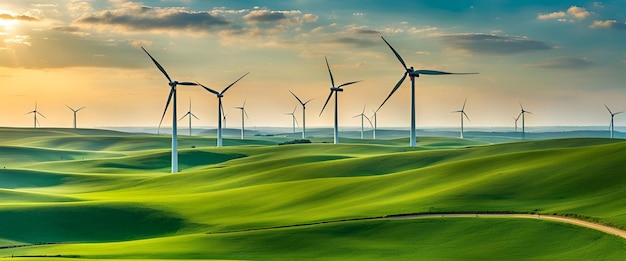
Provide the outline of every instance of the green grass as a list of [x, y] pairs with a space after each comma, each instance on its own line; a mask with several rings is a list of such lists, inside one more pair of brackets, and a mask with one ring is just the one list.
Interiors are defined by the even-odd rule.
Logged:
[[251, 137], [245, 140], [226, 139], [226, 147], [216, 148], [214, 137], [180, 137], [180, 174], [169, 174], [169, 136], [129, 134], [105, 131], [49, 129], [35, 130], [1, 128], [0, 136], [0, 161], [9, 165], [0, 172], [0, 245], [46, 242], [80, 242], [84, 244], [50, 245], [0, 250], [0, 256], [62, 253], [89, 258], [116, 258], [299, 259], [355, 259], [392, 257], [424, 260], [457, 259], [588, 259], [578, 257], [596, 257], [609, 260], [624, 254], [624, 240], [586, 229], [541, 221], [498, 219], [403, 220], [367, 221], [300, 228], [208, 235], [203, 233], [409, 213], [472, 211], [501, 212], [540, 212], [572, 215], [622, 228], [626, 228], [626, 169], [622, 166], [626, 153], [626, 142], [606, 139], [566, 139], [493, 144], [470, 140], [432, 137], [418, 138], [418, 148], [407, 148], [408, 139], [375, 140], [341, 139], [345, 144], [326, 144], [326, 138], [312, 138], [314, 143], [278, 146], [287, 137]]

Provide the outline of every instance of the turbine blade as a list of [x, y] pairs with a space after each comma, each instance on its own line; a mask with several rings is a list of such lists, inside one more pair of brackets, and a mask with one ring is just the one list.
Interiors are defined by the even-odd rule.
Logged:
[[373, 129], [373, 124], [371, 120], [370, 121], [370, 117], [369, 119], [366, 115], [362, 115], [366, 118], [364, 119], [368, 119], [367, 120], [370, 124]]
[[524, 111], [523, 104], [522, 106], [521, 102], [519, 102], [521, 110]]
[[305, 103], [303, 103], [301, 99], [300, 99], [290, 90], [288, 91], [298, 100], [301, 105], [305, 105]]
[[153, 58], [143, 46], [141, 46], [141, 49], [149, 56], [156, 66], [165, 76], [168, 80], [170, 82], [172, 82], [171, 78], [169, 76], [163, 67]]
[[247, 100], [245, 99], [243, 103], [242, 108], [243, 110], [245, 107], [245, 105]]
[[248, 72], [246, 73], [235, 81], [225, 88], [220, 94], [224, 94], [226, 91], [236, 83], [250, 73]]
[[609, 113], [613, 115], [613, 113], [612, 112], [606, 104], [604, 104], [604, 105], [609, 112]]
[[615, 115], [620, 114], [625, 112], [623, 111], [619, 111], [621, 112], [617, 112], [612, 115]]
[[352, 117], [353, 118], [354, 118], [362, 116], [362, 114], [359, 114]]
[[291, 114], [293, 115], [297, 109], [298, 106], [296, 105], [294, 108], [293, 112]]
[[75, 111], [77, 112], [87, 107], [85, 106], [83, 107], [82, 107]]
[[381, 36], [381, 37], [383, 40], [393, 52], [404, 68], [406, 70], [408, 70], [408, 68], [402, 58], [396, 50], [387, 42], [385, 38]]
[[331, 98], [333, 94], [333, 91], [331, 90], [329, 95], [319, 115], [320, 117], [323, 112], [328, 103]]
[[183, 119], [189, 115], [189, 112], [187, 113], [178, 120], [179, 121], [183, 120]]
[[45, 118], [46, 118], [44, 115], [37, 111], [34, 113], [36, 113]]
[[246, 110], [244, 109], [246, 108], [242, 108], [243, 111], [247, 119], [248, 118], [249, 118]]
[[305, 101], [303, 105], [305, 105], [309, 103], [309, 102], [313, 100], [314, 99], [310, 99], [306, 101], [306, 103]]
[[462, 114], [466, 117], [468, 121], [471, 121], [467, 114], [463, 111]]
[[462, 108], [461, 111], [464, 111], [465, 106], [466, 106], [467, 99], [466, 97]]
[[[162, 117], [158, 126], [160, 127], [162, 123], [164, 118], [169, 105], [174, 92], [175, 92], [175, 88], [171, 88], [171, 90], [168, 97], [164, 111]], [[173, 117], [176, 117], [176, 115], [173, 115]]]
[[332, 87], [335, 87], [334, 79], [329, 65], [327, 58], [325, 57], [326, 64], [328, 69], [331, 81]]
[[342, 84], [336, 87], [338, 88], [349, 85], [360, 82], [362, 81], [352, 81], [354, 82], [350, 82]]
[[220, 93], [203, 85], [199, 83], [197, 83], [198, 85], [202, 87], [206, 90], [216, 95], [220, 95]]
[[415, 70], [416, 73], [427, 75], [462, 75], [475, 74], [479, 74], [477, 73], [454, 73], [441, 71], [431, 70]]
[[191, 113], [189, 114], [198, 120], [200, 120], [195, 114]]
[[192, 82], [179, 82], [176, 84], [181, 85], [183, 85], [194, 86], [199, 84]]
[[75, 110], [69, 106], [68, 105], [64, 105], [72, 111], [75, 112]]
[[36, 122], [37, 125], [40, 126], [40, 124], [39, 120], [35, 118]]
[[296, 117], [294, 117], [296, 116], [292, 114], [292, 117], [295, 122], [297, 127], [299, 127], [299, 124]]
[[405, 79], [407, 75], [407, 73], [404, 73], [403, 77], [400, 80], [395, 86], [390, 93], [379, 107], [376, 111], [380, 110], [382, 107], [386, 102], [396, 91], [401, 85]]

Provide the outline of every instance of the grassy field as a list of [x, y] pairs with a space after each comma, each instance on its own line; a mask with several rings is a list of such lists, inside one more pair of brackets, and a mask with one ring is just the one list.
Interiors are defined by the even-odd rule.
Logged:
[[104, 130], [28, 129], [0, 128], [0, 247], [46, 243], [64, 243], [0, 249], [0, 256], [61, 256], [85, 259], [245, 259], [330, 260], [363, 259], [476, 260], [617, 260], [626, 254], [626, 240], [589, 229], [546, 221], [506, 219], [368, 220], [242, 232], [231, 231], [383, 216], [393, 214], [441, 212], [509, 212], [569, 215], [626, 229], [626, 168], [622, 165], [626, 154], [626, 141], [589, 138], [539, 140], [493, 144], [482, 141], [420, 136], [417, 148], [407, 148], [408, 139], [366, 140], [343, 138], [340, 145], [328, 144], [329, 138], [312, 138], [313, 144], [277, 145], [292, 138], [279, 136], [253, 136], [245, 140], [225, 139], [223, 148], [215, 148], [215, 137], [180, 137], [180, 174], [169, 174], [169, 136], [125, 133]]

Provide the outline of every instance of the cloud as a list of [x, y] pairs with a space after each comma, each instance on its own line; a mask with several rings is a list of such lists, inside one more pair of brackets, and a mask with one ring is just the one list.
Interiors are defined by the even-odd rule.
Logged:
[[348, 33], [356, 34], [369, 35], [380, 35], [381, 33], [380, 31], [368, 28], [367, 26], [348, 26], [345, 32]]
[[583, 19], [587, 18], [590, 14], [590, 12], [589, 12], [584, 8], [576, 6], [570, 6], [572, 7], [568, 8], [567, 13], [573, 16], [578, 19]]
[[78, 32], [80, 31], [80, 27], [74, 26], [57, 26], [52, 28], [52, 30], [58, 31], [65, 32], [73, 33]]
[[598, 20], [594, 20], [591, 26], [589, 27], [594, 28], [605, 28], [618, 29], [622, 29], [620, 30], [626, 29], [626, 23], [615, 21], [617, 20], [608, 20], [602, 21]]
[[[574, 19], [582, 20], [590, 16], [592, 14], [584, 8], [576, 6], [571, 6], [565, 11], [558, 11], [550, 13], [544, 14], [539, 14], [537, 17], [538, 20], [557, 20], [563, 22], [568, 21], [567, 17]], [[575, 20], [571, 20], [572, 22]]]
[[197, 32], [208, 32], [217, 27], [223, 27], [231, 25], [231, 22], [220, 16], [214, 15], [205, 11], [203, 12], [189, 11], [183, 8], [159, 8], [133, 5], [122, 9], [107, 10], [85, 15], [76, 20], [76, 24], [86, 25], [103, 28], [115, 28], [125, 32], [167, 31], [185, 30]]
[[555, 47], [541, 41], [531, 40], [525, 37], [504, 36], [500, 36], [492, 34], [470, 33], [465, 34], [457, 34], [439, 35], [438, 37], [443, 40], [443, 43], [446, 44], [459, 51], [467, 53], [476, 53], [492, 55], [505, 55], [522, 53], [534, 51], [549, 50]]
[[595, 63], [592, 62], [585, 58], [581, 58], [564, 56], [562, 57], [557, 57], [548, 59], [541, 62], [537, 64], [531, 65], [533, 67], [555, 69], [575, 70], [586, 69], [595, 66]]
[[4, 13], [2, 14], [0, 14], [0, 19], [5, 20], [11, 20], [30, 21], [39, 21], [40, 19], [36, 17], [32, 16], [24, 15], [12, 15]]
[[277, 23], [290, 25], [293, 24], [298, 24], [304, 22], [311, 23], [317, 21], [318, 17], [314, 15], [310, 14], [305, 14], [301, 16], [302, 12], [297, 10], [285, 11], [276, 11], [264, 9], [259, 10], [254, 10], [243, 16], [243, 18], [246, 22], [250, 24], [267, 23]]
[[562, 11], [557, 11], [559, 12], [554, 12], [546, 14], [539, 14], [537, 18], [537, 19], [541, 20], [545, 20], [562, 18], [566, 16], [566, 13]]
[[341, 38], [332, 39], [327, 42], [332, 43], [334, 43], [350, 45], [357, 47], [361, 47], [362, 48], [375, 46], [380, 44], [371, 40], [358, 38], [350, 37], [339, 37]]

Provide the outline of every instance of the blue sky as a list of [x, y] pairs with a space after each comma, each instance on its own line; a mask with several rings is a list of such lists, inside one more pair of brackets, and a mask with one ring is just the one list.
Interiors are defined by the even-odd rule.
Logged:
[[[23, 114], [33, 109], [35, 100], [47, 119], [41, 119], [42, 126], [70, 126], [72, 113], [64, 105], [87, 108], [79, 113], [79, 126], [152, 126], [158, 123], [169, 91], [166, 81], [138, 46], [145, 46], [175, 79], [200, 82], [220, 90], [246, 72], [251, 73], [225, 95], [224, 104], [232, 124], [239, 121], [237, 111], [232, 108], [246, 102], [250, 116], [247, 126], [290, 126], [292, 120], [286, 115], [296, 104], [288, 89], [305, 98], [314, 98], [307, 111], [307, 123], [312, 126], [331, 126], [332, 109], [318, 116], [328, 92], [329, 80], [324, 61], [327, 56], [337, 82], [363, 80], [340, 93], [340, 126], [356, 126], [361, 122], [352, 116], [360, 113], [365, 104], [367, 112], [377, 108], [402, 75], [403, 69], [379, 36], [384, 36], [400, 53], [410, 67], [457, 72], [480, 72], [480, 75], [420, 77], [417, 81], [417, 128], [458, 125], [458, 115], [449, 112], [459, 109], [464, 99], [468, 99], [466, 110], [472, 121], [465, 124], [469, 127], [512, 126], [521, 101], [532, 114], [527, 119], [528, 126], [555, 125], [608, 125], [609, 116], [603, 104], [607, 104], [615, 111], [625, 110], [626, 26], [626, 2], [617, 1], [396, 1], [393, 5], [386, 1], [91, 1], [9, 1], [0, 2], [0, 77], [5, 84], [0, 111], [0, 126], [31, 126], [32, 118]], [[189, 98], [193, 99], [193, 112], [201, 119], [197, 125], [216, 126], [217, 100], [201, 88], [181, 88], [179, 92], [179, 116], [187, 111]], [[379, 112], [379, 125], [384, 126], [408, 127], [410, 85], [407, 81]], [[616, 115], [616, 125], [626, 123]]]

